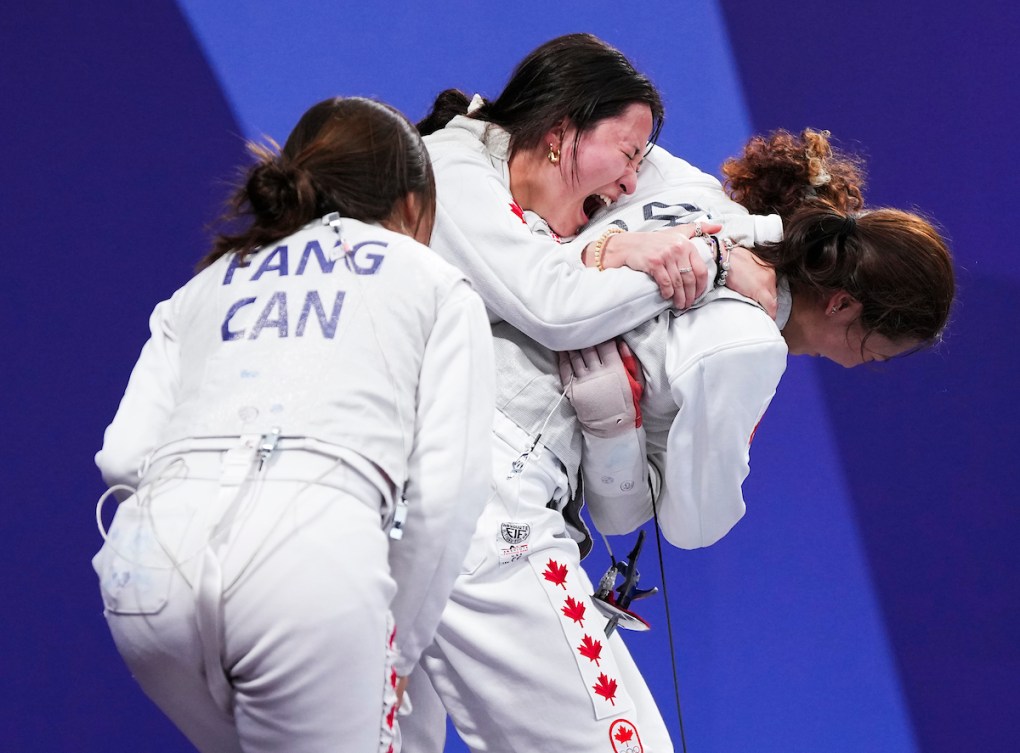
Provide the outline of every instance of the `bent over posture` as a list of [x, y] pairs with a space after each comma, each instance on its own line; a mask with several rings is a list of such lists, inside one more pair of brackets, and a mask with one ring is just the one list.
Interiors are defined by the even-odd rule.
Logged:
[[427, 249], [435, 211], [434, 177], [421, 138], [400, 113], [370, 100], [336, 98], [317, 104], [302, 117], [280, 154], [255, 146], [258, 161], [234, 200], [235, 218], [249, 220], [241, 233], [221, 235], [195, 277], [153, 311], [151, 332], [96, 460], [108, 484], [138, 487], [119, 507], [103, 548], [94, 559], [109, 625], [119, 650], [143, 689], [203, 752], [346, 750], [365, 753], [396, 750], [395, 717], [401, 683], [431, 640], [491, 482], [488, 472], [494, 396], [491, 338], [483, 304], [460, 273]]
[[[826, 133], [807, 130], [798, 137], [782, 131], [750, 140], [742, 156], [724, 165], [732, 191], [745, 210], [724, 195], [718, 181], [660, 150], [648, 157], [641, 191], [596, 219], [594, 226], [577, 239], [579, 246], [608, 223], [646, 231], [663, 224], [640, 203], [653, 195], [660, 208], [672, 208], [684, 223], [706, 216], [723, 220], [723, 234], [713, 239], [723, 271], [732, 241], [745, 241], [754, 214], [741, 219], [739, 212], [775, 213], [784, 219], [772, 237], [756, 236], [755, 254], [775, 268], [779, 282], [779, 313], [774, 321], [752, 300], [719, 286], [688, 311], [660, 315], [622, 337], [639, 360], [644, 381], [640, 429], [631, 424], [609, 438], [584, 431], [586, 447], [613, 442], [615, 464], [584, 462], [585, 497], [595, 523], [603, 533], [624, 534], [656, 516], [668, 541], [682, 548], [705, 547], [721, 539], [746, 512], [741, 486], [749, 471], [749, 445], [785, 369], [788, 354], [824, 357], [848, 368], [875, 361], [884, 361], [937, 343], [948, 321], [956, 282], [949, 250], [933, 225], [918, 215], [893, 209], [864, 209], [857, 159], [831, 150]], [[564, 382], [581, 373], [590, 381], [601, 371], [592, 350], [561, 359]], [[585, 427], [599, 426], [597, 411], [581, 412], [577, 416]], [[651, 486], [640, 481], [646, 451], [651, 471]], [[620, 365], [618, 381], [627, 382]]]

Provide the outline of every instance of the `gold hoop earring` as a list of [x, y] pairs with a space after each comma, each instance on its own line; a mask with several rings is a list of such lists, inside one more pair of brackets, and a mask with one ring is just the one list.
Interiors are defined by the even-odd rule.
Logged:
[[560, 150], [556, 149], [551, 143], [549, 146], [549, 151], [547, 156], [550, 162], [554, 165], [558, 164], [560, 157]]

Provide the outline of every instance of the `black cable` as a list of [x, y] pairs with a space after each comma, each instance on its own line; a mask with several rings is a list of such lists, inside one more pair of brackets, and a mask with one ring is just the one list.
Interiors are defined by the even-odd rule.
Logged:
[[663, 588], [663, 594], [671, 659], [671, 663], [678, 719], [683, 753], [687, 753], [687, 749], [681, 705], [679, 682], [677, 670], [677, 658], [673, 635], [666, 579], [666, 574], [661, 539], [662, 538], [657, 515], [657, 506], [653, 505], [654, 521], [655, 525], [657, 549]]

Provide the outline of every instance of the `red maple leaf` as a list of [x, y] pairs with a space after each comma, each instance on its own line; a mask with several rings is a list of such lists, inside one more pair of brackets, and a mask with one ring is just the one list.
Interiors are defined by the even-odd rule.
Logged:
[[599, 666], [602, 645], [600, 641], [594, 640], [589, 636], [585, 635], [581, 643], [578, 647], [578, 651], [584, 656], [595, 663]]
[[617, 684], [615, 680], [609, 678], [603, 673], [599, 675], [598, 682], [593, 687], [595, 693], [603, 697], [615, 706], [615, 697]]
[[396, 688], [399, 678], [397, 673], [395, 669], [391, 669], [391, 674], [390, 681], [391, 687]]
[[520, 206], [516, 201], [510, 203], [511, 211], [521, 219], [522, 223], [527, 224], [525, 218], [523, 209]]
[[387, 715], [386, 720], [387, 725], [391, 730], [394, 725], [395, 716], [397, 711], [396, 705], [393, 705]]
[[634, 733], [633, 729], [621, 727], [617, 733], [616, 732], [615, 738], [618, 742], [622, 744], [626, 743], [632, 739]]
[[551, 559], [547, 563], [546, 569], [543, 573], [543, 577], [547, 580], [565, 589], [565, 582], [567, 575], [567, 567]]
[[571, 596], [567, 596], [565, 605], [562, 609], [564, 615], [578, 624], [583, 626], [583, 621], [586, 608], [583, 602], [576, 601]]

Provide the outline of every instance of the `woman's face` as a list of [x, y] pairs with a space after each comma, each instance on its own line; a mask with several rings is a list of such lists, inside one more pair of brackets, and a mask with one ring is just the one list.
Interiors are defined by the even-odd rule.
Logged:
[[783, 331], [791, 355], [806, 355], [825, 358], [848, 369], [867, 363], [885, 361], [915, 349], [920, 343], [913, 340], [892, 340], [886, 336], [875, 333], [865, 337], [866, 333], [860, 321], [860, 304], [845, 294], [836, 296], [826, 301], [813, 301], [809, 303], [794, 297], [794, 308], [789, 322]]
[[572, 236], [589, 221], [591, 214], [635, 190], [637, 172], [646, 149], [653, 125], [652, 113], [647, 105], [634, 103], [618, 116], [605, 119], [581, 136], [575, 152], [576, 129], [568, 128], [559, 141], [560, 159], [556, 165], [549, 163], [543, 174], [548, 176], [541, 190], [534, 194], [531, 209], [543, 217], [554, 231], [563, 236]]
[[885, 361], [915, 349], [919, 343], [912, 341], [894, 341], [885, 336], [875, 333], [864, 339], [865, 331], [858, 320], [849, 326], [820, 333], [811, 346], [814, 352], [806, 352], [805, 354], [823, 357], [846, 368], [851, 368], [867, 363]]

